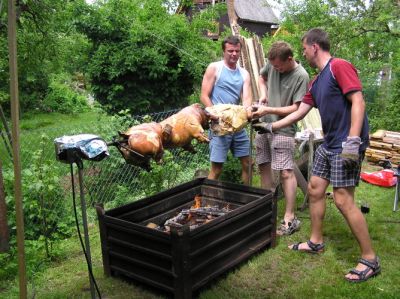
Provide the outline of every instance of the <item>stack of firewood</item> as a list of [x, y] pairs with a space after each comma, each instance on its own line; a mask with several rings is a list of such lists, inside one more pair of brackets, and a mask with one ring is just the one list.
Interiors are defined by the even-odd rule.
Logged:
[[367, 160], [371, 162], [379, 162], [380, 160], [387, 159], [396, 165], [400, 164], [400, 132], [396, 132], [383, 130], [379, 130], [370, 136], [370, 146], [367, 148], [366, 153]]

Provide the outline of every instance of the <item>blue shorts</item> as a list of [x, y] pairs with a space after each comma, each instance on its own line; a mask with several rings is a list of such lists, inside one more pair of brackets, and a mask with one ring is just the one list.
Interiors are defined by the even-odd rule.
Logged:
[[210, 151], [210, 161], [217, 163], [222, 163], [226, 162], [228, 151], [231, 150], [233, 156], [238, 158], [241, 157], [249, 156], [250, 150], [250, 142], [247, 133], [244, 129], [236, 133], [223, 136], [218, 136], [214, 135], [211, 130], [209, 135], [210, 139], [209, 147]]
[[312, 175], [317, 176], [323, 178], [327, 180], [331, 183], [333, 187], [354, 187], [358, 185], [360, 178], [361, 164], [365, 154], [365, 152], [360, 153], [359, 160], [359, 166], [351, 169], [347, 169], [344, 167], [342, 158], [340, 157], [340, 153], [331, 152], [327, 150], [321, 145], [317, 149], [315, 153], [313, 166], [312, 171]]

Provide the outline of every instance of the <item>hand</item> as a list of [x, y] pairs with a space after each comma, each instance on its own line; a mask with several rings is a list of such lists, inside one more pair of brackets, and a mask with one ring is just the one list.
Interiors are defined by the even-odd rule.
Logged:
[[261, 105], [257, 104], [253, 104], [255, 105], [251, 106], [256, 108], [255, 112], [253, 109], [253, 118], [259, 118], [267, 114], [268, 114], [268, 107], [266, 106]]
[[252, 123], [252, 128], [253, 126], [254, 130], [260, 134], [271, 133], [273, 133], [272, 124], [273, 123], [259, 122], [257, 121]]
[[207, 117], [212, 121], [218, 121], [219, 119], [220, 118], [216, 115], [212, 113], [206, 108], [208, 108], [207, 106], [204, 110]]
[[350, 169], [355, 168], [359, 166], [359, 148], [361, 144], [361, 138], [357, 136], [356, 137], [352, 137], [348, 136], [346, 141], [342, 144], [343, 149], [341, 155], [340, 155], [342, 159], [344, 167], [347, 169]]
[[258, 104], [261, 105], [267, 105], [268, 103], [268, 101], [266, 97], [262, 97], [258, 100]]

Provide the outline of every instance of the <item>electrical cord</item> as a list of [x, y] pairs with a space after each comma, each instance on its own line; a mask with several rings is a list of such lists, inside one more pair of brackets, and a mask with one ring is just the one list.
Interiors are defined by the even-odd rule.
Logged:
[[79, 238], [85, 257], [90, 277], [90, 278], [93, 282], [95, 286], [96, 291], [99, 297], [99, 299], [101, 299], [101, 295], [96, 281], [93, 274], [92, 269], [82, 238], [79, 226], [76, 204], [75, 189], [74, 177], [73, 170], [73, 163], [70, 163], [71, 175], [72, 195], [74, 212], [76, 225]]

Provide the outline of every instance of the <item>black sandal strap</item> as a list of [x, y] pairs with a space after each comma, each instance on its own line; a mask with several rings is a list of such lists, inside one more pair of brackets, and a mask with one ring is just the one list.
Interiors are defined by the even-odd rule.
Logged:
[[375, 258], [376, 259], [372, 262], [366, 259], [362, 258], [360, 258], [359, 260], [359, 264], [360, 263], [368, 267], [373, 270], [376, 270], [379, 266], [378, 260]]
[[299, 245], [302, 243], [301, 242], [293, 244], [292, 250], [299, 250]]
[[362, 271], [360, 271], [356, 269], [351, 269], [349, 272], [349, 273], [357, 275], [361, 277], [362, 275]]
[[323, 243], [314, 243], [310, 240], [308, 240], [307, 243], [311, 250], [315, 252], [319, 252], [320, 251], [324, 248], [325, 244]]

